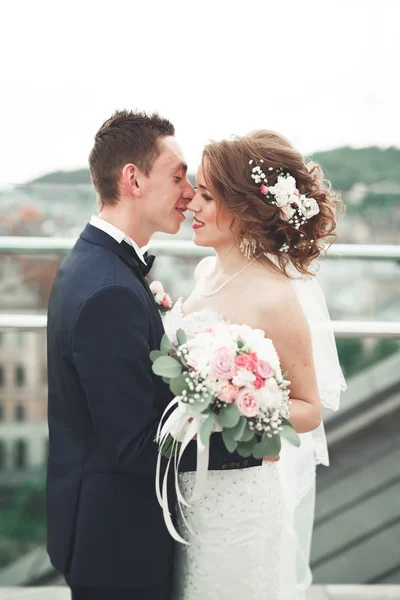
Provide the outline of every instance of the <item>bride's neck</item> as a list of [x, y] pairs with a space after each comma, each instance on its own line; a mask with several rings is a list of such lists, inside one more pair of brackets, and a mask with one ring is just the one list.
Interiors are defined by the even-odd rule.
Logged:
[[231, 247], [223, 247], [215, 248], [216, 256], [216, 260], [214, 274], [216, 275], [220, 274], [227, 275], [231, 275], [247, 265], [252, 259], [245, 258], [237, 246]]

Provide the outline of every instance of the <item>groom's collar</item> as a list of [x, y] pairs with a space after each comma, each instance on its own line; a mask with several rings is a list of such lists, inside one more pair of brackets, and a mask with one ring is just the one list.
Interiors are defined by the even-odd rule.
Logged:
[[92, 244], [98, 245], [107, 248], [121, 257], [128, 266], [137, 268], [141, 272], [139, 265], [142, 265], [141, 260], [137, 255], [133, 247], [125, 243], [120, 243], [113, 237], [104, 231], [88, 223], [80, 235], [80, 238]]
[[97, 216], [93, 215], [91, 218], [90, 223], [92, 226], [98, 228], [106, 233], [114, 239], [120, 244], [124, 241], [131, 246], [134, 250], [137, 257], [146, 265], [146, 262], [144, 258], [144, 253], [133, 239], [128, 236], [121, 230], [112, 224], [105, 220]]

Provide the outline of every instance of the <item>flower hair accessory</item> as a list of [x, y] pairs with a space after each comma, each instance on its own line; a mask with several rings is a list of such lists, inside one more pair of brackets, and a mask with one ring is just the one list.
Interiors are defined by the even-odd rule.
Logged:
[[[320, 212], [318, 202], [313, 198], [300, 193], [297, 187], [296, 181], [286, 169], [280, 168], [275, 170], [278, 175], [277, 181], [274, 186], [268, 186], [268, 180], [267, 176], [260, 166], [256, 164], [252, 168], [252, 172], [251, 176], [255, 184], [261, 184], [259, 190], [271, 205], [275, 205], [281, 209], [281, 218], [292, 224], [297, 230], [310, 219]], [[288, 244], [284, 244], [279, 251], [287, 252], [289, 248]], [[250, 160], [248, 165], [253, 165], [255, 161]], [[269, 167], [268, 171], [273, 171], [273, 167]], [[263, 159], [259, 161], [263, 164]]]
[[158, 281], [153, 281], [149, 286], [152, 293], [155, 301], [161, 313], [164, 313], [168, 311], [172, 308], [172, 301], [170, 296], [165, 292], [162, 284]]

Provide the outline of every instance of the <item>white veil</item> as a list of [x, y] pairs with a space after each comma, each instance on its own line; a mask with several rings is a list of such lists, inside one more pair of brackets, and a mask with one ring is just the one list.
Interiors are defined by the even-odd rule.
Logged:
[[[295, 530], [297, 539], [297, 571], [298, 599], [303, 598], [306, 590], [311, 583], [311, 573], [309, 567], [309, 561], [314, 514], [316, 465], [321, 464], [329, 466], [328, 447], [323, 422], [317, 429], [309, 433], [301, 434], [301, 448], [294, 448], [284, 442], [278, 466], [282, 481], [285, 503]], [[315, 277], [300, 276], [294, 268], [289, 272], [294, 290], [308, 322], [311, 332], [315, 369], [322, 406], [335, 411], [339, 409], [340, 393], [347, 388], [339, 362], [332, 325], [323, 292]]]

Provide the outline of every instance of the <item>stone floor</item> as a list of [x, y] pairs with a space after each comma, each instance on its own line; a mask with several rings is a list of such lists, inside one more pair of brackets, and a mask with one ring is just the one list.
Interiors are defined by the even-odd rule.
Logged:
[[[344, 585], [340, 586], [336, 585], [329, 586], [313, 586], [308, 595], [306, 600], [400, 600], [400, 586], [368, 586]], [[0, 588], [0, 600], [70, 600], [70, 595], [68, 589], [63, 586], [56, 587], [6, 588]]]

